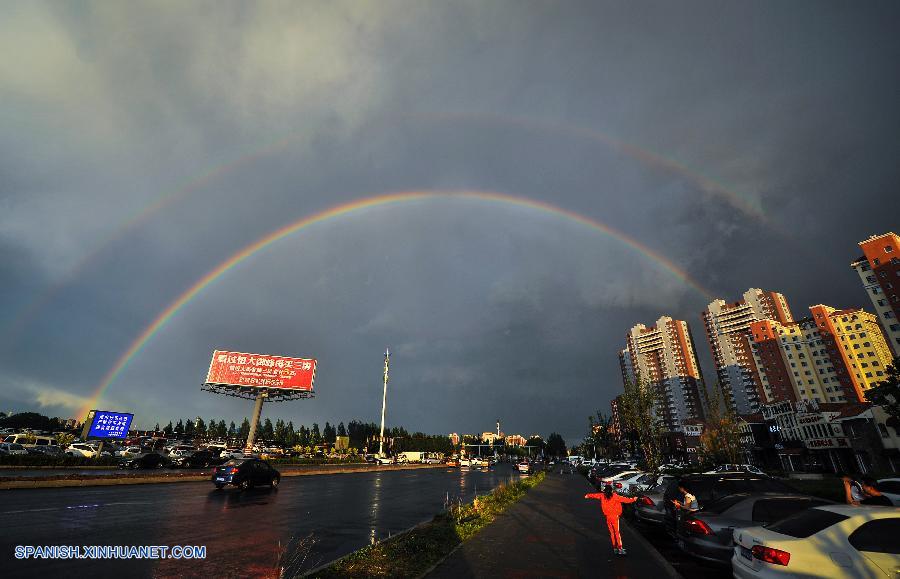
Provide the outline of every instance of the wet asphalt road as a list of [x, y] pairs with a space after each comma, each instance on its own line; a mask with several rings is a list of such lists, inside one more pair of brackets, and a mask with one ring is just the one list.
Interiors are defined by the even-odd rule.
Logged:
[[[230, 489], [215, 491], [210, 483], [187, 483], [76, 488], [9, 490], [0, 492], [0, 548], [3, 577], [226, 577], [277, 576], [280, 566], [287, 565], [294, 569], [309, 569], [426, 520], [441, 510], [447, 497], [471, 500], [476, 489], [480, 495], [502, 482], [520, 477], [509, 465], [502, 464], [488, 472], [444, 468], [293, 477], [283, 478], [279, 490], [255, 489], [242, 493]], [[19, 560], [14, 558], [15, 545], [206, 545], [206, 560]]]

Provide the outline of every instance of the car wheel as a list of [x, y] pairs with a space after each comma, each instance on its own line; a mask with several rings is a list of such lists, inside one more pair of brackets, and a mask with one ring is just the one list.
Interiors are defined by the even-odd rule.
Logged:
[[276, 490], [280, 482], [280, 477], [276, 477], [272, 479], [271, 484], [271, 488]]
[[237, 485], [239, 490], [244, 491], [248, 490], [250, 487], [248, 479], [244, 479]]

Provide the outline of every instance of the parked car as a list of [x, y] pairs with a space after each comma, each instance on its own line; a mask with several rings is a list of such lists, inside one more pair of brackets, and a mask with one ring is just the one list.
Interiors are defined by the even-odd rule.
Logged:
[[681, 550], [695, 557], [711, 562], [725, 565], [729, 564], [733, 553], [733, 531], [737, 529], [768, 524], [812, 507], [833, 504], [831, 501], [803, 495], [771, 493], [752, 494], [738, 493], [710, 502], [699, 511], [685, 515], [679, 522], [677, 530], [677, 544]]
[[123, 469], [159, 469], [164, 468], [170, 465], [170, 460], [162, 454], [155, 452], [151, 452], [136, 457], [126, 458], [119, 461], [118, 468]]
[[530, 474], [534, 472], [534, 469], [532, 463], [525, 461], [520, 461], [516, 466], [519, 473], [524, 474]]
[[65, 452], [60, 446], [56, 445], [50, 445], [46, 446], [39, 446], [32, 449], [28, 449], [30, 453], [32, 452], [35, 454], [47, 456], [57, 457], [61, 457], [65, 456]]
[[228, 485], [235, 486], [242, 490], [261, 485], [269, 485], [274, 489], [279, 485], [281, 474], [267, 462], [256, 458], [248, 459], [233, 459], [215, 468], [212, 475], [212, 481], [217, 489], [221, 489]]
[[900, 478], [886, 478], [878, 480], [878, 487], [880, 492], [890, 499], [895, 506], [900, 506]]
[[5, 443], [0, 443], [0, 455], [24, 455], [29, 454], [27, 450], [23, 445], [16, 443]]
[[[98, 454], [99, 446], [92, 443], [73, 443], [68, 446], [65, 453], [66, 455], [76, 457], [97, 458]], [[111, 453], [104, 449], [100, 454], [102, 456], [111, 456]]]
[[728, 472], [746, 472], [758, 475], [768, 476], [756, 466], [748, 464], [723, 464], [718, 466], [713, 470], [704, 472], [703, 474], [712, 474]]
[[600, 485], [601, 480], [604, 476], [608, 478], [625, 471], [635, 469], [631, 464], [625, 463], [615, 463], [607, 465], [600, 465], [591, 469], [588, 474], [588, 480], [596, 486]]
[[141, 454], [141, 446], [129, 446], [115, 452], [115, 456], [119, 457], [123, 457], [127, 458], [137, 456]]
[[172, 467], [195, 468], [204, 468], [222, 463], [222, 459], [219, 458], [217, 453], [204, 450], [200, 450], [189, 454], [182, 454], [172, 458]]
[[631, 496], [640, 492], [656, 483], [656, 476], [645, 472], [638, 471], [625, 476], [619, 474], [613, 482], [613, 487], [617, 493], [625, 494]]
[[657, 484], [646, 489], [637, 499], [634, 512], [639, 522], [656, 526], [662, 526], [664, 522], [664, 516], [665, 512], [664, 503], [664, 494], [668, 484], [675, 478], [669, 475], [661, 475], [658, 480]]
[[740, 493], [756, 493], [771, 492], [787, 494], [802, 494], [791, 486], [776, 479], [749, 473], [695, 474], [687, 475], [671, 480], [664, 494], [664, 506], [665, 510], [664, 521], [666, 530], [674, 537], [676, 533], [677, 513], [672, 500], [682, 500], [683, 496], [678, 490], [679, 482], [683, 483], [697, 499], [700, 508], [725, 496]]
[[647, 474], [640, 471], [634, 470], [626, 470], [611, 476], [604, 476], [600, 478], [599, 486], [602, 488], [608, 485], [612, 485], [617, 492], [624, 489], [623, 481], [631, 478], [636, 475], [640, 475]]
[[731, 561], [734, 578], [741, 579], [794, 576], [821, 577], [894, 577], [900, 560], [900, 511], [891, 507], [875, 507], [843, 505], [830, 505], [811, 508], [775, 522], [766, 527], [753, 527], [735, 530], [733, 534], [734, 547]]

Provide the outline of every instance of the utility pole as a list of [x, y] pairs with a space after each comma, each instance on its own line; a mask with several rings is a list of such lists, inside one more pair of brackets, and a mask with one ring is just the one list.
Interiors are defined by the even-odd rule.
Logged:
[[381, 425], [379, 443], [379, 456], [383, 456], [384, 427], [385, 421], [386, 397], [386, 390], [389, 378], [389, 348], [386, 348], [384, 361], [383, 380], [383, 401], [381, 419]]

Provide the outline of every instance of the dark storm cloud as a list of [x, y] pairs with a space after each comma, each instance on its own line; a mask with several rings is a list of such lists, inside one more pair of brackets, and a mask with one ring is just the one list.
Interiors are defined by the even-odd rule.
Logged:
[[[614, 226], [663, 254], [721, 297], [734, 299], [749, 286], [783, 291], [796, 312], [818, 301], [839, 306], [867, 305], [848, 262], [865, 236], [897, 228], [896, 212], [883, 211], [897, 195], [899, 144], [897, 6], [885, 2], [858, 7], [837, 3], [621, 3], [379, 3], [5, 4], [0, 10], [0, 239], [3, 286], [0, 405], [68, 414], [91, 392], [129, 344], [167, 305], [222, 260], [268, 232], [327, 207], [383, 192], [420, 189], [493, 190], [548, 202]], [[128, 365], [106, 395], [107, 402], [134, 409], [146, 424], [181, 414], [241, 418], [250, 408], [198, 391], [211, 349], [218, 347], [320, 357], [319, 396], [314, 401], [269, 407], [272, 414], [303, 423], [378, 418], [382, 348], [395, 349], [389, 419], [410, 428], [437, 431], [488, 431], [499, 416], [510, 433], [561, 431], [570, 441], [581, 436], [591, 409], [604, 409], [620, 387], [616, 355], [628, 327], [668, 314], [688, 320], [702, 341], [698, 315], [708, 300], [631, 247], [575, 223], [527, 209], [473, 201], [436, 200], [377, 208], [310, 227], [234, 268], [179, 312]], [[221, 170], [107, 244], [102, 244], [142, 207], [225, 163]], [[26, 325], [7, 331], [36, 294], [61, 287]], [[738, 207], [757, 208], [765, 219], [749, 216]], [[638, 155], [617, 141], [648, 150]]]

